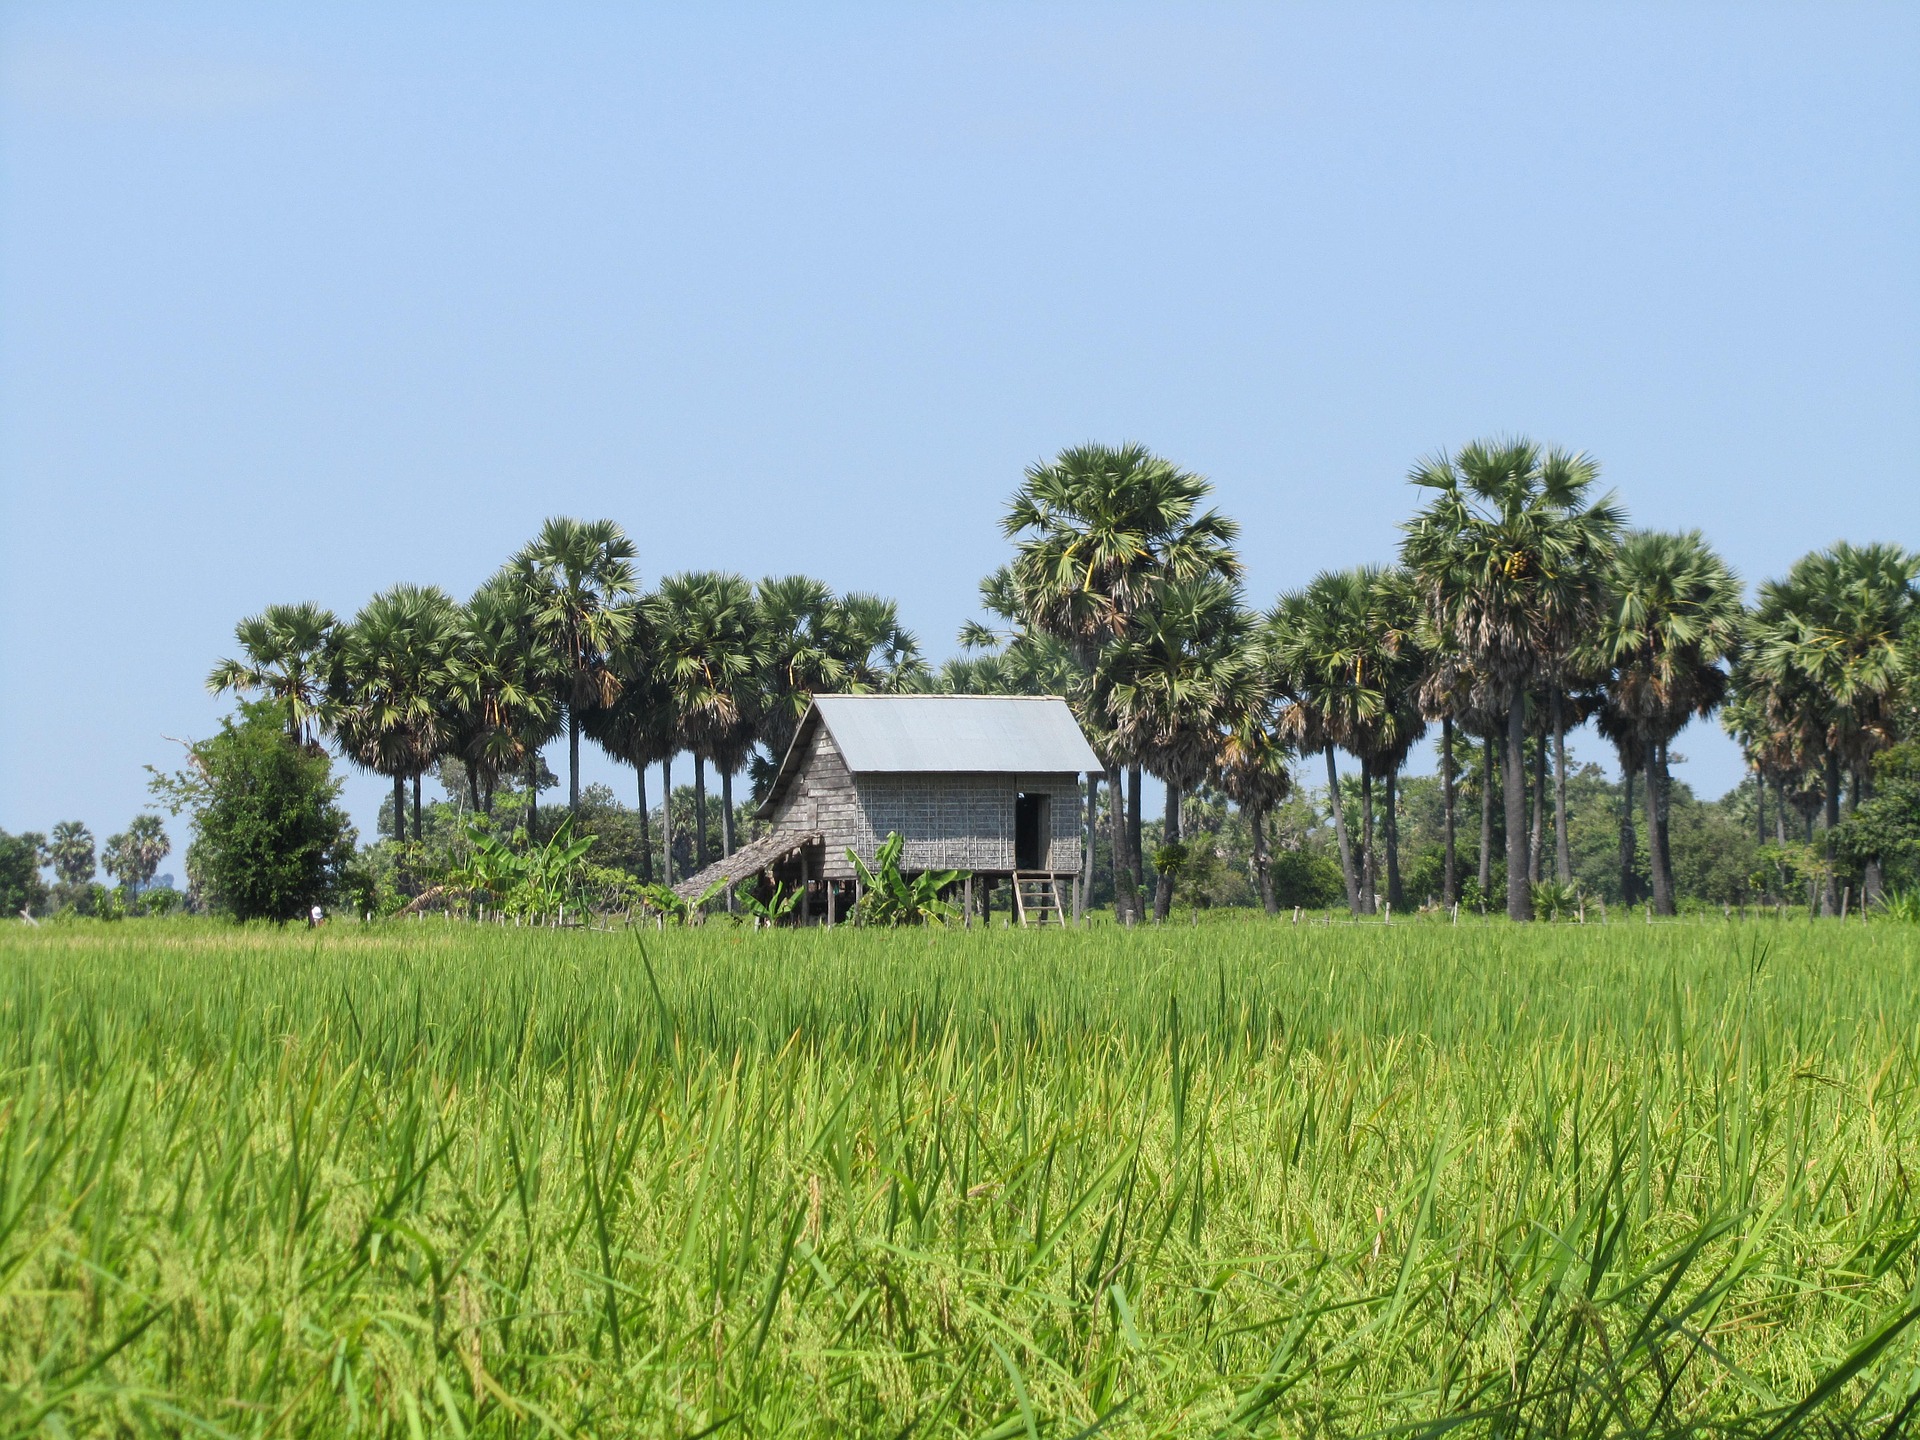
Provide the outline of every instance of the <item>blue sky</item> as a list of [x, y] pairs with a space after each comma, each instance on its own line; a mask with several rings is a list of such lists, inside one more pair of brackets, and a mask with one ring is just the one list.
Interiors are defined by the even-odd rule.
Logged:
[[[933, 658], [947, 655], [981, 576], [1006, 554], [994, 522], [1025, 464], [1082, 439], [1138, 439], [1208, 475], [1243, 528], [1252, 599], [1261, 604], [1320, 569], [1391, 557], [1417, 457], [1480, 435], [1514, 430], [1596, 453], [1637, 524], [1703, 528], [1750, 581], [1837, 537], [1920, 542], [1920, 11], [1911, 6], [523, 6], [13, 6], [0, 13], [0, 827], [119, 829], [145, 801], [143, 764], [170, 764], [223, 710], [201, 687], [239, 617], [275, 600], [315, 599], [346, 613], [396, 579], [468, 592], [551, 513], [616, 517], [636, 538], [645, 579], [688, 567], [794, 572], [896, 596]], [[1714, 794], [1738, 779], [1738, 756], [1714, 728], [1683, 736], [1687, 778]], [[381, 787], [355, 778], [349, 799], [369, 830]]]

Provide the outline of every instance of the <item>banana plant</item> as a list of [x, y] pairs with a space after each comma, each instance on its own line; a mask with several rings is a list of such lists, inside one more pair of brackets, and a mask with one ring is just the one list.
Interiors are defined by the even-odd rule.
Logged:
[[696, 924], [705, 906], [722, 894], [726, 886], [725, 880], [714, 883], [696, 898], [688, 899], [680, 896], [669, 886], [657, 882], [640, 886], [642, 903], [666, 920], [678, 925]]
[[940, 899], [940, 891], [965, 878], [969, 872], [954, 870], [920, 872], [910, 878], [903, 875], [898, 864], [905, 843], [897, 832], [890, 832], [875, 854], [871, 868], [850, 847], [846, 852], [864, 892], [852, 918], [858, 924], [891, 927], [932, 923], [946, 923], [959, 914], [957, 908]]
[[798, 886], [789, 889], [776, 882], [769, 898], [764, 901], [749, 893], [742, 892], [738, 897], [742, 914], [752, 920], [755, 928], [771, 927], [792, 911], [804, 892], [804, 887]]
[[447, 887], [463, 889], [476, 898], [484, 897], [507, 913], [531, 916], [551, 915], [570, 904], [577, 905], [586, 874], [585, 857], [596, 841], [594, 836], [573, 837], [572, 815], [567, 816], [546, 843], [517, 853], [477, 822], [469, 830], [470, 855], [466, 865], [448, 874]]

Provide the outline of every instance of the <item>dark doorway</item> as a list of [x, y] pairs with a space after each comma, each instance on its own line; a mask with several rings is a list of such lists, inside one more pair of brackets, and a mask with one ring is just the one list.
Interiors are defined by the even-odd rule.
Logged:
[[1015, 869], [1022, 871], [1040, 871], [1047, 868], [1048, 809], [1049, 797], [1043, 794], [1018, 794], [1015, 800]]

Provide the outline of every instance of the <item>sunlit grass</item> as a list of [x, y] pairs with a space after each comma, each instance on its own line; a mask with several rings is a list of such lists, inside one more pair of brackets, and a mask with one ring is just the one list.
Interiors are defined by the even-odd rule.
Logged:
[[1920, 946], [1911, 927], [1759, 922], [1659, 926], [1317, 925], [1280, 920], [1076, 933], [646, 932], [589, 934], [419, 922], [279, 933], [179, 922], [0, 930], [0, 1424], [11, 1430], [261, 1434], [1049, 1434], [1357, 1434], [1399, 1425], [1501, 1435], [1887, 1432], [1919, 1385], [1914, 1341]]

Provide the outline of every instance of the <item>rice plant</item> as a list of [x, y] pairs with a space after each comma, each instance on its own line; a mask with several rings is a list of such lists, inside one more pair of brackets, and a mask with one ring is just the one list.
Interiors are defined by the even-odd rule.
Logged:
[[426, 920], [293, 933], [173, 922], [0, 931], [0, 1421], [5, 1433], [268, 1435], [1890, 1435], [1920, 1404], [1916, 1088], [1920, 953], [1907, 926], [1757, 921], [1656, 927], [1242, 924], [1077, 931], [553, 931]]

